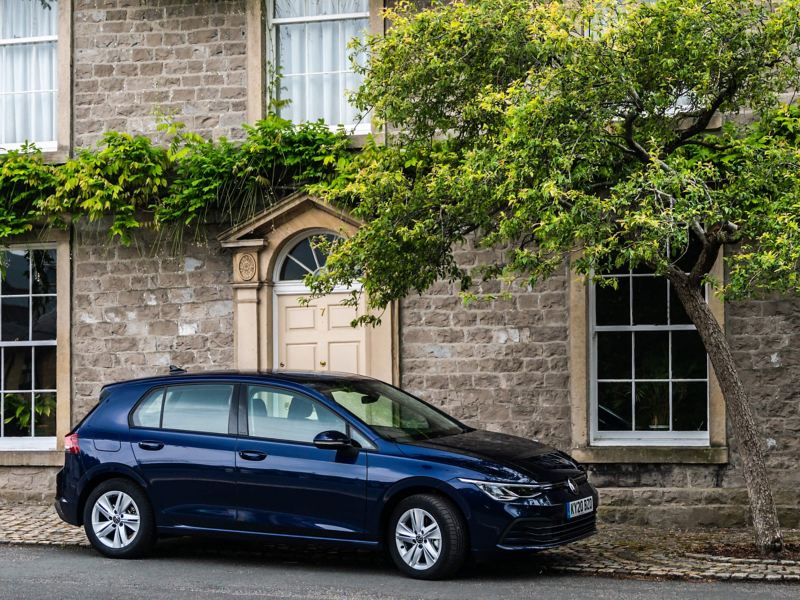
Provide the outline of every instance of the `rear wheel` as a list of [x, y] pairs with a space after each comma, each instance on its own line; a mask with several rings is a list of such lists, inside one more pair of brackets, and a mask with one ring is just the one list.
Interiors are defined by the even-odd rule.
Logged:
[[422, 579], [442, 579], [454, 576], [463, 564], [467, 554], [467, 537], [464, 522], [459, 512], [452, 503], [438, 496], [430, 494], [422, 494], [412, 496], [401, 501], [392, 513], [387, 533], [387, 542], [390, 554], [397, 567], [404, 573], [412, 577]]
[[155, 540], [155, 524], [152, 510], [145, 494], [141, 487], [131, 481], [124, 479], [113, 479], [101, 483], [89, 494], [84, 509], [84, 527], [87, 537], [95, 549], [106, 556], [114, 558], [135, 558], [146, 554], [152, 547]]

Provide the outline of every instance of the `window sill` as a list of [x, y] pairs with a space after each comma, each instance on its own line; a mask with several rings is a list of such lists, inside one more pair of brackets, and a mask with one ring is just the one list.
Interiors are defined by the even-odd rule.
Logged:
[[728, 447], [644, 446], [610, 446], [608, 447], [591, 447], [573, 448], [570, 454], [579, 462], [589, 464], [600, 464], [623, 463], [634, 464], [638, 463], [673, 464], [728, 464]]
[[11, 466], [35, 466], [58, 467], [63, 467], [64, 463], [64, 452], [55, 450], [10, 450], [6, 451], [0, 450], [0, 467]]

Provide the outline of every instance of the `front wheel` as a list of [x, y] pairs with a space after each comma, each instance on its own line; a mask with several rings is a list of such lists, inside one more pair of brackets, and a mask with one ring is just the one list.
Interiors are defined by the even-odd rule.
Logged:
[[415, 578], [432, 580], [448, 578], [456, 574], [464, 562], [467, 554], [467, 537], [464, 522], [459, 512], [452, 503], [438, 496], [429, 494], [422, 494], [412, 496], [401, 501], [394, 510], [390, 519], [387, 534], [389, 551], [396, 566], [405, 574]]
[[135, 558], [146, 554], [151, 548], [155, 540], [155, 523], [153, 513], [146, 495], [140, 486], [126, 479], [112, 479], [97, 486], [88, 497], [84, 509], [84, 526], [87, 537], [94, 548], [106, 556], [114, 558]]

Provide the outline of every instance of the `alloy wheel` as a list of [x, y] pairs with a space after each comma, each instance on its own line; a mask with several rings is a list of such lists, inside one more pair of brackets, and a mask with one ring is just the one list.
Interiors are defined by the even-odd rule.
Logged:
[[438, 560], [442, 550], [442, 535], [439, 525], [430, 513], [420, 508], [412, 508], [403, 513], [397, 523], [395, 530], [395, 539], [397, 548], [401, 558], [409, 566], [417, 570], [426, 570], [432, 567]]
[[123, 492], [112, 490], [98, 497], [92, 508], [91, 520], [92, 530], [99, 541], [104, 545], [110, 548], [119, 549], [129, 546], [137, 536], [140, 525], [140, 514], [139, 509], [132, 497]]

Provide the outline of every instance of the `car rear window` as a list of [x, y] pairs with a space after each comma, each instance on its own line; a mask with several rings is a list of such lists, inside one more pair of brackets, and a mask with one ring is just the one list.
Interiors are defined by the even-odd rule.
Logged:
[[131, 424], [136, 427], [158, 428], [205, 433], [228, 433], [230, 412], [233, 399], [235, 386], [231, 384], [190, 384], [170, 386], [153, 390], [140, 401], [131, 417]]

